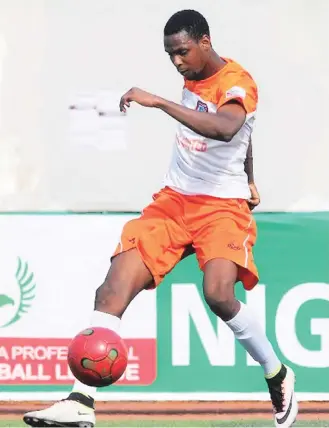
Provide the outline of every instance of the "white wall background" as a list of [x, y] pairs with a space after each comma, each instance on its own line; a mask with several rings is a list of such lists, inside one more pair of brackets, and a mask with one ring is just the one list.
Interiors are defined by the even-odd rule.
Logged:
[[[0, 0], [0, 210], [139, 210], [150, 201], [151, 194], [159, 188], [170, 158], [176, 123], [162, 112], [133, 106], [124, 122], [126, 129], [126, 144], [117, 148], [115, 136], [101, 143], [95, 133], [90, 132], [87, 143], [75, 141], [68, 135], [73, 114], [87, 114], [69, 112], [68, 106], [76, 96], [84, 93], [93, 94], [106, 90], [110, 97], [135, 85], [176, 101], [180, 100], [182, 81], [163, 50], [162, 31], [166, 20], [180, 8], [194, 8], [205, 14], [210, 24], [214, 46], [220, 55], [234, 58], [250, 71], [258, 83], [260, 95], [259, 110], [254, 137], [255, 176], [262, 198], [261, 211], [296, 210], [329, 210], [329, 78], [329, 0], [291, 0], [167, 0], [162, 2], [149, 0], [13, 0]], [[101, 127], [111, 127], [104, 117]]]

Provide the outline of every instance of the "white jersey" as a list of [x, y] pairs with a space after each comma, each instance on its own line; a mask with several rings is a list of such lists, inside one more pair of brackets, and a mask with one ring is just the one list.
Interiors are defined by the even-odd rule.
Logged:
[[219, 72], [207, 79], [200, 81], [185, 81], [182, 99], [182, 105], [194, 110], [215, 113], [222, 105], [231, 100], [238, 100], [246, 110], [246, 119], [241, 129], [230, 142], [219, 141], [203, 137], [180, 123], [178, 127], [171, 163], [163, 184], [183, 194], [201, 194], [224, 198], [235, 198], [248, 199], [250, 195], [247, 176], [244, 170], [244, 162], [254, 123], [258, 98], [257, 86], [248, 72], [235, 62], [225, 58], [226, 64]]

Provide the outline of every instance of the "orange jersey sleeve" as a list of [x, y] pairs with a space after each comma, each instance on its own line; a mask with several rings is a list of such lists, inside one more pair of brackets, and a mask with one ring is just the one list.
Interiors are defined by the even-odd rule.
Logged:
[[227, 102], [234, 100], [238, 100], [245, 109], [247, 114], [254, 112], [256, 110], [258, 101], [258, 91], [256, 83], [248, 72], [236, 62], [232, 60], [224, 58], [228, 63], [217, 73], [204, 81], [185, 81], [184, 87], [195, 94], [200, 97], [201, 100], [212, 103], [218, 109]]
[[230, 101], [235, 100], [239, 102], [245, 109], [247, 114], [255, 111], [257, 107], [258, 97], [258, 92], [256, 84], [252, 78], [248, 73], [244, 71], [239, 72], [230, 74], [225, 80], [224, 77], [222, 83], [219, 87], [218, 100], [217, 104], [218, 108]]

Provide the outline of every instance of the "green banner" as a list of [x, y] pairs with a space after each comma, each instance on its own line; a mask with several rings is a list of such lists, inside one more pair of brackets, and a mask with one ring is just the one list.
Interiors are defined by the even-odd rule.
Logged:
[[[329, 341], [329, 214], [256, 214], [259, 234], [254, 253], [260, 276], [260, 284], [251, 292], [245, 292], [240, 282], [236, 287], [236, 294], [242, 301], [250, 303], [259, 316], [269, 338], [282, 361], [290, 365], [296, 373], [296, 390], [300, 392], [328, 392]], [[199, 271], [195, 259], [191, 258], [183, 261], [166, 279], [165, 283], [160, 286], [157, 298], [158, 308], [158, 378], [153, 387], [160, 391], [191, 392], [266, 392], [266, 387], [261, 368], [257, 365], [252, 365], [241, 345], [233, 342], [229, 334], [225, 331], [216, 318], [204, 305], [202, 295], [202, 275]], [[214, 336], [219, 329], [217, 344]], [[224, 354], [216, 359], [216, 352]], [[190, 349], [184, 351], [186, 343]], [[222, 332], [225, 338], [220, 340]], [[181, 314], [176, 313], [180, 307]]]
[[[295, 214], [269, 214], [261, 213], [255, 215], [258, 226], [258, 237], [254, 252], [255, 259], [260, 275], [260, 283], [252, 292], [245, 292], [240, 282], [236, 286], [237, 297], [251, 306], [281, 359], [293, 368], [297, 376], [296, 391], [307, 393], [328, 393], [329, 338], [329, 213]], [[202, 276], [194, 256], [190, 256], [178, 265], [166, 278], [157, 290], [156, 300], [157, 324], [156, 340], [157, 344], [156, 379], [151, 385], [144, 386], [116, 385], [102, 389], [102, 392], [175, 393], [248, 393], [267, 392], [262, 370], [246, 353], [223, 322], [218, 319], [208, 310], [202, 295]], [[7, 385], [3, 384], [0, 389], [13, 392], [70, 391], [70, 385]]]

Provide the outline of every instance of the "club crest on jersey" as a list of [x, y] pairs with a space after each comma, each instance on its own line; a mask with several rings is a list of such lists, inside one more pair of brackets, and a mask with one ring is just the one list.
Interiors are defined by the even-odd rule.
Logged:
[[197, 103], [196, 110], [200, 112], [208, 112], [208, 108], [207, 104], [201, 101], [198, 101]]

